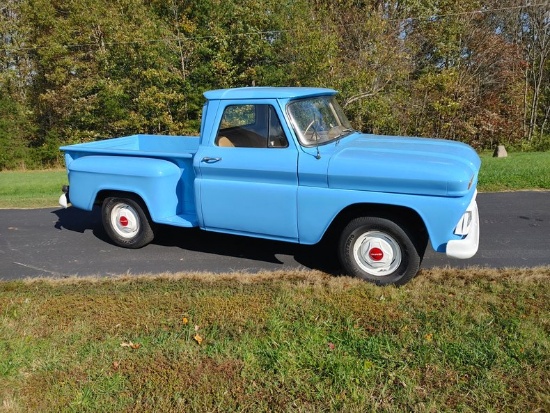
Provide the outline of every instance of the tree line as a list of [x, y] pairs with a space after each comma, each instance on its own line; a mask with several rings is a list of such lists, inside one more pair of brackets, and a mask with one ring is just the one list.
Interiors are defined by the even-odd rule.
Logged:
[[527, 149], [550, 150], [550, 8], [547, 0], [156, 0], [2, 0], [0, 14], [0, 169], [52, 167], [62, 162], [58, 146], [136, 133], [196, 134], [199, 129], [204, 90], [253, 85], [332, 87], [340, 92], [339, 99], [356, 129], [374, 133], [435, 137], [464, 141], [481, 150], [504, 144]]

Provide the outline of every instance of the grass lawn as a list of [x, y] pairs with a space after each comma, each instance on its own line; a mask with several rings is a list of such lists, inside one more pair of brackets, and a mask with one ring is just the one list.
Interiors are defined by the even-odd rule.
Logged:
[[57, 205], [57, 201], [61, 193], [61, 186], [68, 183], [65, 170], [58, 170], [30, 171], [0, 171], [0, 208], [28, 208], [51, 207]]
[[485, 153], [481, 155], [482, 163], [478, 187], [480, 191], [491, 192], [513, 190], [536, 189], [550, 189], [550, 152], [532, 152], [526, 153], [514, 152], [508, 154], [507, 158], [493, 158], [491, 154]]
[[160, 411], [251, 412], [274, 411], [323, 412], [329, 411], [358, 412], [378, 411], [455, 412], [550, 411], [550, 268], [497, 270], [475, 268], [426, 270], [403, 288], [381, 288], [346, 277], [337, 278], [314, 272], [277, 273], [253, 275], [173, 275], [114, 279], [0, 282], [0, 410], [57, 412]]

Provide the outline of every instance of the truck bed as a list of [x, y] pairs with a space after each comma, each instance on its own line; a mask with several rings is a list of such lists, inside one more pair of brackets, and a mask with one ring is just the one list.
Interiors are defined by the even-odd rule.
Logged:
[[199, 137], [193, 136], [183, 136], [151, 135], [139, 134], [129, 136], [116, 138], [61, 147], [60, 149], [68, 153], [90, 153], [106, 155], [119, 155], [142, 156], [165, 157], [190, 158], [197, 152], [199, 145]]
[[70, 180], [70, 201], [74, 206], [86, 210], [91, 210], [96, 202], [97, 194], [107, 186], [108, 190], [137, 193], [148, 206], [154, 222], [185, 227], [193, 227], [198, 225], [194, 197], [194, 182], [193, 158], [199, 147], [199, 137], [184, 136], [150, 135], [135, 135], [60, 147], [65, 153], [65, 160]]

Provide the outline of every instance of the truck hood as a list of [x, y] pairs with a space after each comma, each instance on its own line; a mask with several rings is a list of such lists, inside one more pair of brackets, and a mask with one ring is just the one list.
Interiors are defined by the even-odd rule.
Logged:
[[330, 188], [440, 196], [465, 196], [472, 186], [476, 185], [480, 162], [478, 155], [470, 146], [459, 142], [436, 139], [366, 135], [362, 134], [339, 144], [329, 164], [328, 171], [328, 183]]

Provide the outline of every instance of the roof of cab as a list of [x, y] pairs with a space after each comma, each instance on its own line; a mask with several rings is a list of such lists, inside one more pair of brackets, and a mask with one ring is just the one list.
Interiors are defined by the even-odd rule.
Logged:
[[243, 87], [239, 88], [223, 89], [208, 91], [204, 93], [205, 98], [209, 100], [240, 99], [292, 99], [315, 96], [326, 95], [333, 95], [337, 93], [335, 90], [324, 88], [298, 87]]

